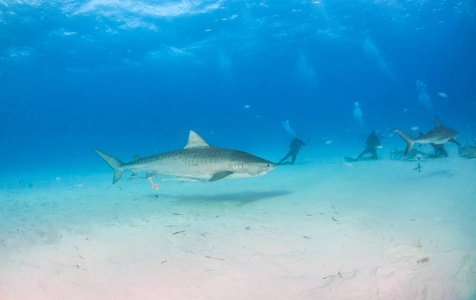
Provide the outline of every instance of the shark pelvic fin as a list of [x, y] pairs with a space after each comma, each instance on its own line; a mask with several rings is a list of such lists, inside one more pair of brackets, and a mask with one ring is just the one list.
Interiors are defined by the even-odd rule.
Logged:
[[223, 171], [213, 174], [213, 175], [209, 180], [209, 182], [212, 182], [217, 181], [226, 177], [234, 173], [231, 171]]
[[115, 184], [121, 177], [123, 173], [124, 169], [122, 168], [123, 162], [106, 153], [94, 148], [91, 148], [91, 150], [98, 154], [114, 171], [113, 184]]
[[439, 116], [434, 117], [436, 118], [436, 128], [443, 127], [438, 117]]
[[196, 133], [194, 131], [190, 130], [188, 141], [187, 145], [183, 148], [185, 149], [196, 148], [206, 147], [210, 147], [210, 145], [202, 138]]

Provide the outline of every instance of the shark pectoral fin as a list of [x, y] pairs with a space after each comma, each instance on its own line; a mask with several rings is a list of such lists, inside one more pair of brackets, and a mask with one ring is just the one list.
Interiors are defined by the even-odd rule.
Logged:
[[217, 181], [226, 177], [234, 173], [231, 171], [223, 171], [213, 174], [213, 175], [209, 180], [209, 182], [212, 182]]
[[135, 176], [140, 172], [136, 171], [133, 171], [131, 175], [131, 176]]
[[452, 142], [460, 146], [461, 148], [462, 146], [456, 139], [452, 138], [448, 141], [451, 142]]

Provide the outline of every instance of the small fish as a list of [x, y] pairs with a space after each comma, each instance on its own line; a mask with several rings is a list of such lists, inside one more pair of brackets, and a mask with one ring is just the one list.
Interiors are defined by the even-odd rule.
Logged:
[[411, 128], [411, 130], [416, 131], [420, 128], [416, 126], [415, 126]]
[[408, 110], [408, 108], [407, 108], [403, 110], [403, 113], [406, 113]]
[[377, 149], [382, 149], [384, 147], [380, 145], [375, 147]]
[[438, 94], [441, 98], [446, 99], [448, 97], [445, 93], [441, 92], [438, 93]]
[[329, 144], [333, 143], [333, 140], [328, 140], [324, 141], [325, 146], [326, 145], [330, 145]]
[[252, 106], [248, 105], [244, 105], [245, 110], [246, 109], [248, 109]]

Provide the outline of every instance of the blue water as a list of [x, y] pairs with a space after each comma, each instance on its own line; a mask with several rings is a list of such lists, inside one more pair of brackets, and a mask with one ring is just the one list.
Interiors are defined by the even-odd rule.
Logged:
[[[317, 150], [323, 141], [332, 140], [331, 148], [361, 147], [364, 141], [359, 135], [376, 128], [384, 137], [389, 134], [390, 124], [414, 134], [409, 128], [416, 126], [425, 132], [434, 128], [434, 116], [438, 115], [444, 124], [458, 131], [462, 142], [471, 141], [476, 135], [476, 5], [474, 1], [227, 1], [91, 1], [0, 1], [0, 154], [1, 172], [37, 170], [73, 170], [88, 165], [99, 166], [103, 163], [88, 148], [95, 147], [114, 154], [126, 161], [134, 153], [149, 155], [182, 147], [191, 128], [212, 144], [255, 152], [272, 160], [278, 160], [286, 151], [291, 136], [283, 129], [282, 122], [288, 120], [293, 130], [310, 139]], [[425, 84], [430, 106], [419, 100], [418, 79]], [[354, 102], [358, 102], [362, 113], [361, 125], [353, 116]], [[404, 147], [404, 142], [397, 136], [388, 138], [392, 144]]]
[[[391, 150], [405, 148], [405, 141], [391, 130], [391, 125], [414, 136], [433, 129], [437, 115], [444, 125], [458, 131], [460, 144], [473, 143], [476, 133], [476, 0], [321, 0], [309, 1], [143, 0], [0, 0], [0, 299], [144, 299], [145, 295], [181, 299], [260, 299], [359, 299], [409, 295], [427, 298], [475, 299], [475, 160], [459, 158], [456, 144], [447, 145], [449, 157], [422, 161], [423, 172], [416, 172], [417, 162], [389, 161]], [[263, 177], [206, 184], [163, 182], [158, 193], [144, 180], [124, 180], [112, 186], [112, 170], [89, 148], [97, 148], [127, 162], [135, 155], [146, 156], [181, 148], [186, 144], [189, 130], [194, 130], [212, 145], [246, 151], [275, 162], [284, 156], [295, 133], [310, 143], [299, 154], [297, 165], [279, 167]], [[344, 156], [358, 156], [370, 131], [375, 129], [384, 148], [378, 150], [381, 161], [345, 164]], [[431, 153], [431, 146], [416, 148]]]

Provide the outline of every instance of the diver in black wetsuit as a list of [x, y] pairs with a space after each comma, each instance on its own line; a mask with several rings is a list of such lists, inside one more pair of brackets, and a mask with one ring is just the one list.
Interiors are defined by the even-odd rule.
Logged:
[[372, 131], [370, 135], [368, 137], [366, 141], [366, 149], [357, 157], [356, 161], [358, 160], [364, 155], [368, 153], [372, 154], [371, 158], [377, 160], [378, 158], [378, 156], [376, 150], [379, 145], [380, 147], [380, 141], [378, 137], [375, 133], [375, 131]]
[[302, 147], [308, 145], [302, 141], [300, 135], [299, 135], [294, 138], [289, 146], [290, 149], [286, 156], [281, 159], [277, 164], [278, 165], [280, 165], [284, 163], [288, 158], [292, 156], [292, 158], [290, 164], [294, 164], [297, 156], [301, 148]]
[[432, 144], [432, 145], [434, 149], [434, 153], [429, 156], [433, 158], [444, 157], [448, 157], [448, 154], [445, 148], [445, 144]]
[[378, 156], [376, 150], [380, 145], [380, 141], [378, 137], [375, 133], [375, 131], [372, 131], [370, 135], [368, 137], [366, 141], [366, 148], [359, 155], [356, 159], [349, 157], [345, 157], [345, 160], [349, 162], [355, 162], [359, 160], [364, 155], [368, 153], [372, 154], [371, 159], [372, 159], [378, 160]]

